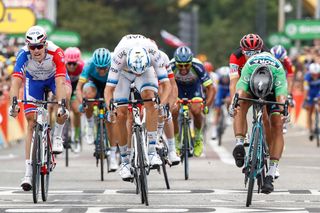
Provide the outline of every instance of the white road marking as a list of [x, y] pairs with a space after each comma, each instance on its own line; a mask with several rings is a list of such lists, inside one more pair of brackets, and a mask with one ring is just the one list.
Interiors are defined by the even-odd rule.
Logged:
[[18, 156], [11, 153], [7, 155], [4, 155], [0, 156], [0, 160], [2, 160], [13, 159], [17, 157]]
[[4, 212], [9, 212], [13, 213], [12, 212], [16, 213], [23, 212], [29, 212], [33, 213], [40, 212], [60, 212], [64, 209], [41, 209], [37, 208], [39, 209], [8, 209]]
[[230, 165], [234, 165], [235, 164], [233, 156], [232, 156], [226, 148], [222, 146], [218, 146], [217, 141], [210, 140], [207, 142], [210, 146], [216, 153], [219, 157], [223, 163]]

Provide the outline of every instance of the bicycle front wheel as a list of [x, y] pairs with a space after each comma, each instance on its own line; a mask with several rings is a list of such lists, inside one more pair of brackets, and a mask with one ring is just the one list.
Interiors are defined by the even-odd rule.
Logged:
[[148, 190], [147, 175], [145, 162], [145, 158], [146, 158], [144, 150], [142, 146], [144, 146], [143, 141], [141, 136], [141, 132], [140, 128], [136, 128], [135, 133], [137, 145], [138, 155], [138, 161], [139, 173], [138, 175], [140, 184], [141, 198], [141, 202], [146, 204], [144, 205], [148, 206], [149, 205], [148, 200]]
[[105, 141], [104, 132], [104, 120], [102, 119], [100, 119], [99, 122], [100, 142], [99, 140], [100, 146], [100, 150], [99, 154], [100, 164], [101, 180], [102, 181], [104, 181], [104, 166], [105, 152], [104, 139]]
[[257, 127], [253, 135], [254, 138], [251, 156], [250, 163], [251, 161], [249, 176], [249, 182], [247, 196], [246, 207], [248, 207], [251, 205], [252, 201], [253, 190], [254, 186], [255, 178], [255, 173], [257, 166], [258, 147], [260, 133], [259, 135], [259, 130]]
[[318, 109], [316, 109], [315, 116], [315, 131], [314, 129], [317, 143], [317, 147], [319, 147], [320, 145], [320, 137], [319, 132], [320, 134], [319, 129], [319, 113]]
[[161, 159], [162, 163], [162, 169], [166, 185], [166, 188], [169, 189], [170, 189], [169, 181], [166, 168], [166, 164], [167, 160], [166, 161], [168, 150], [168, 148], [165, 142], [162, 139], [163, 146], [159, 151], [159, 155]]
[[41, 156], [41, 152], [40, 148], [41, 138], [40, 133], [41, 135], [40, 126], [38, 123], [35, 128], [33, 141], [32, 152], [32, 191], [34, 204], [38, 202], [39, 189], [40, 183], [40, 176]]
[[[185, 180], [188, 180], [189, 176], [189, 155], [191, 140], [190, 130], [188, 124], [185, 122], [183, 126], [183, 131], [184, 131], [183, 135], [183, 139], [184, 153], [183, 151], [184, 159], [184, 172]], [[189, 142], [190, 140], [190, 144]]]
[[51, 152], [50, 145], [51, 143], [50, 132], [48, 129], [47, 136], [47, 143], [45, 148], [45, 152], [46, 162], [41, 174], [41, 188], [42, 200], [45, 201], [46, 201], [48, 196], [49, 182], [50, 178], [51, 160]]

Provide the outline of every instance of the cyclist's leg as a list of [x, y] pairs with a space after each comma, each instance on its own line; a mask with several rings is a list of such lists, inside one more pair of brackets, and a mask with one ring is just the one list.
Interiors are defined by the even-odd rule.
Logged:
[[[158, 112], [154, 105], [156, 104], [153, 102], [145, 102], [144, 106], [146, 110], [146, 124], [148, 144], [148, 149], [149, 161], [151, 165], [160, 165], [163, 163], [162, 162], [156, 151], [157, 132], [158, 116]], [[145, 99], [153, 98], [158, 91], [158, 80], [156, 76], [154, 74], [154, 70], [152, 69], [148, 69], [147, 71], [140, 76], [135, 78], [135, 84], [137, 88], [140, 92], [142, 98]]]
[[[234, 116], [234, 122], [233, 124], [234, 132], [236, 139], [236, 143], [235, 147], [233, 151], [233, 155], [235, 159], [236, 164], [238, 167], [242, 167], [244, 163], [245, 150], [243, 146], [247, 131], [247, 120], [246, 116], [249, 108], [252, 105], [248, 102], [242, 101], [240, 103], [240, 109], [238, 113]], [[243, 93], [242, 92], [241, 97], [252, 97], [247, 93]]]
[[[125, 180], [132, 177], [130, 169], [131, 165], [129, 161], [129, 156], [127, 152], [127, 147], [128, 149], [127, 142], [128, 137], [127, 128], [127, 124], [128, 106], [121, 106], [116, 109], [117, 114], [113, 129], [113, 139], [119, 146], [120, 153], [121, 159], [121, 163], [119, 171], [119, 174], [123, 180]], [[135, 77], [128, 74], [123, 74], [119, 76], [119, 80], [114, 92], [114, 98], [115, 102], [124, 101], [128, 101], [129, 96], [130, 92], [130, 87], [132, 79], [129, 79]]]
[[164, 131], [167, 138], [168, 153], [168, 157], [171, 162], [175, 165], [177, 165], [180, 161], [180, 157], [177, 155], [176, 150], [176, 143], [174, 135], [174, 128], [172, 118], [172, 116], [170, 116], [168, 120], [167, 119], [164, 125]]
[[217, 127], [221, 113], [221, 107], [223, 103], [223, 92], [224, 92], [222, 87], [218, 86], [218, 90], [215, 99], [214, 107], [215, 113], [214, 112], [215, 117], [213, 121], [212, 130], [211, 140], [212, 139], [216, 139], [217, 135]]
[[312, 116], [314, 109], [314, 105], [313, 100], [315, 96], [314, 94], [315, 93], [310, 90], [308, 93], [306, 98], [305, 99], [303, 106], [306, 109], [307, 113], [307, 128], [309, 131], [309, 140], [313, 140], [313, 129], [312, 131], [313, 125]]
[[[71, 117], [72, 129], [72, 141], [76, 141], [79, 142], [80, 140], [80, 125], [81, 127], [80, 121], [80, 117], [81, 115], [78, 109], [80, 103], [79, 102], [76, 97], [76, 93], [75, 95], [76, 90], [76, 86], [78, 81], [74, 81], [76, 82], [72, 82], [72, 88], [71, 105], [71, 109], [73, 113], [73, 116]], [[76, 143], [76, 148], [75, 150], [76, 152], [80, 151], [80, 143], [78, 143], [77, 145]]]

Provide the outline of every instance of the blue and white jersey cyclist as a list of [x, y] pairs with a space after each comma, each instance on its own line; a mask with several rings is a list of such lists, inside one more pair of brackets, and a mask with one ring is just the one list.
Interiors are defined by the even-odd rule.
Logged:
[[[204, 94], [203, 90], [205, 90], [206, 100], [206, 106], [210, 106], [212, 104], [214, 91], [213, 83], [211, 79], [205, 69], [201, 61], [193, 57], [193, 54], [190, 48], [186, 46], [182, 46], [177, 48], [174, 54], [174, 58], [170, 62], [171, 67], [174, 73], [178, 88], [178, 96], [180, 99], [184, 98], [193, 99], [197, 99], [201, 100], [204, 98]], [[203, 145], [202, 126], [202, 108], [201, 103], [195, 103], [191, 105], [190, 110], [193, 116], [194, 120], [195, 130], [195, 134], [194, 155], [198, 157], [202, 154]], [[178, 136], [178, 108], [174, 108], [172, 113], [173, 113], [174, 126], [175, 126], [176, 141], [179, 141]]]
[[[158, 93], [158, 87], [161, 87], [162, 91], [160, 95], [161, 104], [167, 104], [171, 86], [169, 81], [165, 63], [157, 46], [151, 39], [139, 34], [130, 34], [123, 37], [115, 48], [113, 56], [109, 75], [105, 92], [105, 100], [108, 107], [112, 98], [116, 101], [127, 101], [129, 98], [131, 83], [134, 83], [142, 98], [147, 99], [155, 97], [155, 93]], [[126, 180], [132, 177], [130, 170], [131, 165], [127, 153], [127, 139], [128, 137], [126, 125], [127, 119], [127, 106], [119, 106], [116, 110], [117, 112], [115, 133], [114, 134], [119, 145], [122, 163], [120, 167], [119, 173], [122, 179]], [[158, 111], [155, 107], [153, 102], [147, 102], [143, 105], [146, 109], [146, 124], [148, 144], [148, 151], [149, 163], [153, 166], [163, 164], [157, 153], [155, 147], [157, 139], [157, 131]]]
[[320, 64], [316, 63], [311, 63], [308, 67], [308, 71], [305, 75], [304, 80], [304, 91], [305, 95], [304, 96], [305, 98], [304, 103], [304, 107], [307, 111], [307, 127], [309, 130], [309, 141], [313, 140], [314, 134], [313, 130], [312, 129], [312, 114], [314, 110], [315, 102], [314, 103], [314, 98], [316, 98], [320, 99]]
[[[69, 103], [71, 92], [71, 84], [66, 72], [63, 50], [52, 42], [47, 40], [47, 36], [45, 30], [39, 26], [34, 26], [29, 28], [25, 36], [26, 45], [19, 51], [16, 64], [14, 70], [10, 93], [11, 103], [13, 98], [14, 97], [18, 97], [19, 89], [24, 81], [24, 100], [43, 100], [45, 89], [49, 88], [56, 96], [57, 101], [64, 99]], [[31, 190], [32, 172], [32, 168], [30, 160], [30, 153], [32, 137], [35, 124], [35, 115], [37, 108], [34, 104], [24, 104], [24, 110], [27, 123], [27, 132], [25, 150], [25, 160], [26, 169], [25, 176], [22, 181], [21, 186], [25, 191]], [[57, 116], [54, 130], [52, 148], [53, 153], [58, 154], [63, 151], [63, 147], [62, 132], [65, 121], [68, 116], [68, 109], [64, 112], [61, 106], [57, 109], [56, 113], [64, 116]], [[19, 110], [18, 107], [14, 108], [11, 105], [9, 111], [11, 116], [16, 117]]]
[[[76, 91], [78, 101], [81, 103], [79, 106], [79, 111], [85, 113], [87, 118], [88, 123], [86, 133], [86, 138], [89, 144], [93, 144], [95, 139], [94, 132], [93, 104], [88, 102], [88, 106], [85, 110], [82, 103], [83, 98], [90, 99], [100, 98], [104, 98], [104, 90], [107, 82], [110, 66], [111, 68], [111, 58], [112, 56], [109, 50], [105, 48], [99, 48], [94, 51], [92, 56], [85, 65], [79, 79], [77, 86], [77, 93]], [[109, 139], [111, 147], [110, 170], [115, 171], [118, 167], [117, 162], [115, 157], [116, 149], [116, 144], [109, 133]], [[106, 125], [108, 132], [112, 133], [111, 132], [112, 125], [109, 123]], [[94, 156], [97, 151], [95, 150]]]

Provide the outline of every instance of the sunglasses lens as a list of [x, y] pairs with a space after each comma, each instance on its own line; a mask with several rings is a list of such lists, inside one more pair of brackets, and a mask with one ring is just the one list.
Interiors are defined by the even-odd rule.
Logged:
[[184, 68], [184, 67], [188, 68], [191, 64], [192, 63], [178, 63], [176, 64], [178, 68]]
[[45, 46], [41, 44], [42, 45], [33, 45], [28, 47], [32, 50], [38, 49], [39, 50], [43, 48]]
[[77, 63], [75, 62], [68, 62], [67, 64], [71, 66], [76, 66]]

